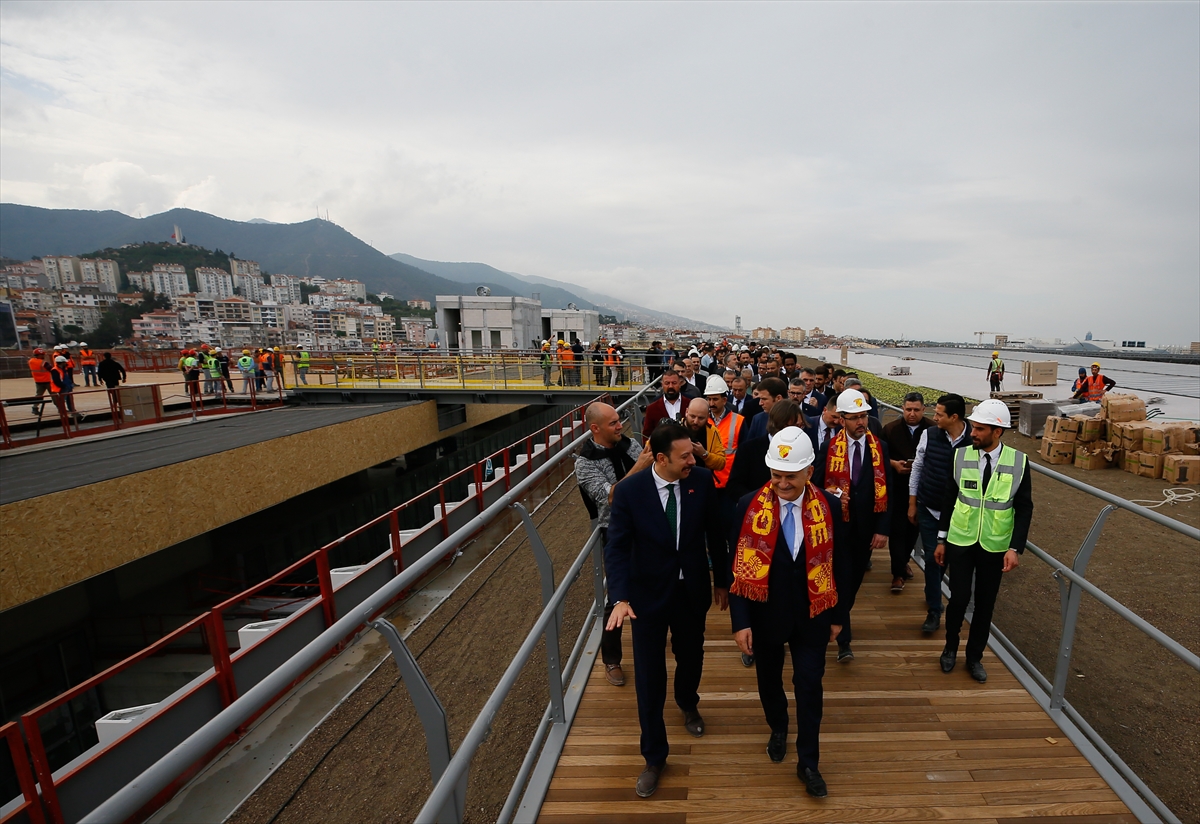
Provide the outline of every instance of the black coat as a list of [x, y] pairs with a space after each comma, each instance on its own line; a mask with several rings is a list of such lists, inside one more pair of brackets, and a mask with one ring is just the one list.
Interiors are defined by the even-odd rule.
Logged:
[[[854, 538], [861, 541], [862, 537], [877, 534], [890, 535], [890, 518], [887, 511], [876, 513], [874, 509], [874, 481], [869, 448], [866, 448], [858, 484], [850, 487], [850, 519]], [[832, 443], [832, 439], [816, 456], [815, 467], [812, 483], [820, 488], [825, 488], [828, 451]], [[890, 494], [892, 474], [889, 462], [889, 452], [886, 442], [881, 442], [882, 459], [885, 470], [885, 481], [888, 485]], [[841, 513], [841, 505], [839, 502], [836, 512]]]
[[[810, 620], [807, 580], [803, 550], [793, 559], [784, 539], [780, 534], [768, 576], [768, 598], [766, 602], [757, 602], [732, 594], [729, 599], [733, 632], [751, 627], [754, 645], [782, 644], [790, 637], [796, 625], [813, 619], [815, 632], [823, 635], [827, 642], [830, 624], [844, 625], [846, 618], [845, 598], [839, 598], [839, 604]], [[849, 593], [852, 583], [852, 564], [846, 525], [840, 519], [840, 505], [836, 496], [822, 490], [829, 505], [833, 523], [834, 557], [833, 561], [835, 584], [839, 593]], [[754, 493], [744, 495], [738, 504], [733, 528], [729, 537], [731, 549], [735, 549], [742, 523]], [[731, 555], [730, 566], [731, 581], [733, 560]]]

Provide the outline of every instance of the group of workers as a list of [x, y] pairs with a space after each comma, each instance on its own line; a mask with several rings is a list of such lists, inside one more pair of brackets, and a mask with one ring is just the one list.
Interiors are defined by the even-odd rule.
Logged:
[[[206, 394], [221, 394], [235, 391], [230, 369], [236, 368], [242, 379], [241, 393], [262, 392], [275, 392], [277, 377], [282, 389], [284, 354], [279, 347], [268, 348], [242, 349], [240, 355], [233, 359], [220, 348], [203, 344], [197, 349], [182, 349], [177, 365], [187, 384], [189, 393], [198, 398]], [[297, 379], [305, 385], [311, 364], [311, 353], [302, 346], [291, 356]]]
[[[852, 664], [854, 604], [875, 550], [889, 549], [892, 593], [903, 591], [918, 536], [924, 557], [926, 615], [918, 631], [932, 635], [946, 622], [940, 669], [949, 674], [958, 664], [964, 616], [972, 598], [975, 610], [963, 654], [967, 674], [978, 682], [988, 680], [982, 659], [1003, 574], [1017, 568], [1032, 518], [1031, 476], [1023, 453], [1001, 442], [1013, 422], [1001, 400], [984, 400], [968, 415], [965, 399], [953, 393], [938, 397], [931, 420], [919, 392], [906, 395], [901, 416], [882, 427], [877, 406], [857, 375], [827, 366], [799, 367], [795, 356], [767, 347], [748, 351], [710, 345], [663, 362], [662, 395], [648, 407], [641, 436], [629, 437], [612, 405], [592, 403], [585, 416], [593, 437], [576, 458], [576, 473], [587, 507], [603, 531], [608, 589], [601, 654], [609, 683], [622, 686], [621, 631], [631, 621], [641, 752], [646, 764], [634, 787], [642, 798], [654, 794], [670, 753], [664, 711], [667, 692], [666, 640], [676, 661], [673, 695], [687, 733], [701, 738], [706, 724], [698, 706], [706, 615], [712, 605], [728, 612], [742, 664], [756, 669], [759, 696], [770, 731], [765, 753], [776, 764], [786, 759], [791, 721], [783, 677], [786, 646], [791, 654], [798, 778], [810, 795], [823, 798], [829, 792], [818, 766], [825, 646], [837, 643], [836, 661]], [[948, 573], [951, 598], [944, 610], [941, 586]]]
[[593, 386], [617, 386], [625, 384], [626, 352], [619, 340], [597, 341], [593, 344], [577, 339], [570, 343], [563, 339], [542, 341], [538, 361], [543, 373], [544, 386], [552, 386], [552, 373], [556, 364], [559, 369], [559, 377], [556, 384], [563, 387], [582, 386], [583, 370], [587, 361], [591, 362]]
[[85, 417], [85, 413], [76, 410], [73, 394], [76, 388], [75, 371], [77, 367], [81, 368], [86, 387], [99, 387], [102, 382], [111, 391], [127, 379], [126, 371], [119, 361], [112, 358], [112, 354], [108, 352], [98, 359], [95, 351], [84, 341], [76, 345], [64, 344], [55, 344], [48, 354], [44, 348], [35, 348], [28, 362], [28, 367], [35, 384], [35, 401], [31, 409], [34, 415], [41, 416], [44, 408], [43, 398], [48, 395], [62, 415], [68, 414], [76, 420], [81, 422]]
[[[1073, 399], [1089, 402], [1100, 402], [1104, 395], [1115, 386], [1116, 382], [1101, 373], [1101, 365], [1097, 360], [1090, 364], [1090, 375], [1087, 368], [1081, 366], [1078, 370], [1078, 376], [1073, 383], [1071, 389]], [[1005, 371], [1005, 367], [999, 351], [994, 351], [987, 367], [987, 375], [991, 392], [1001, 392]]]

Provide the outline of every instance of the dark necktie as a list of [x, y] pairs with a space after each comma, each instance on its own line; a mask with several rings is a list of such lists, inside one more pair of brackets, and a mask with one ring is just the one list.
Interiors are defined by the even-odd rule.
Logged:
[[675, 494], [675, 484], [667, 484], [668, 496], [665, 509], [666, 517], [668, 521], [670, 534], [672, 539], [672, 547], [678, 549], [678, 541], [676, 532], [677, 528], [677, 502]]
[[861, 471], [862, 465], [862, 458], [860, 445], [857, 441], [853, 443], [853, 451], [851, 465], [851, 479], [852, 485], [857, 485]]
[[986, 491], [992, 476], [992, 466], [990, 454], [985, 453], [985, 466], [984, 470], [981, 494]]

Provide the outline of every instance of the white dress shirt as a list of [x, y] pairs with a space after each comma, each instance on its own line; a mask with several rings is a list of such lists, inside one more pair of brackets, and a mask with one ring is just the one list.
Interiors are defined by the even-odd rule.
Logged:
[[[923, 431], [919, 441], [910, 474], [909, 491], [910, 496], [917, 496], [930, 433], [938, 427], [930, 426]], [[956, 448], [966, 436], [970, 427], [964, 424], [962, 431], [956, 438], [951, 438], [952, 448]], [[940, 512], [926, 505], [927, 510], [935, 520], [940, 519]]]
[[[676, 551], [678, 551], [681, 522], [682, 501], [681, 490], [679, 481], [670, 482], [661, 478], [656, 471], [656, 467], [652, 466], [651, 471], [664, 513], [666, 509], [668, 500], [668, 485], [674, 484], [674, 489], [676, 504], [676, 516], [675, 531]], [[683, 580], [684, 576], [681, 568], [678, 580]]]
[[667, 415], [671, 420], [678, 421], [680, 415], [682, 400], [682, 394], [680, 398], [673, 403], [664, 397], [663, 400]]

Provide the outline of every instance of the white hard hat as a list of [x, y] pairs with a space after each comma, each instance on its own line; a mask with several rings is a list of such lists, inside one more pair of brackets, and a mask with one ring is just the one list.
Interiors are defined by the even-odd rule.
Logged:
[[89, 345], [85, 342], [80, 342], [79, 346], [82, 347], [86, 347]]
[[790, 426], [780, 431], [771, 438], [764, 462], [768, 468], [783, 472], [798, 472], [812, 465], [815, 457], [811, 440], [800, 427]]
[[748, 345], [744, 344], [742, 344], [739, 351], [749, 351], [749, 349]]
[[837, 395], [836, 402], [836, 408], [839, 413], [848, 414], [856, 414], [870, 411], [870, 407], [865, 397], [861, 392], [853, 389], [847, 389]]
[[703, 393], [705, 396], [716, 395], [724, 395], [730, 390], [722, 377], [715, 375], [711, 375], [707, 380]]
[[69, 360], [64, 356], [60, 355], [55, 358], [55, 363], [65, 363]]
[[967, 420], [977, 423], [996, 427], [1011, 428], [1011, 416], [1007, 405], [999, 399], [987, 399], [977, 405]]
[[688, 351], [688, 356], [697, 356], [699, 355], [699, 351], [694, 347]]

